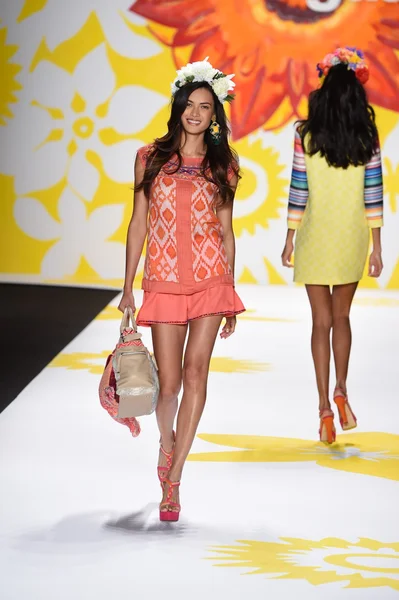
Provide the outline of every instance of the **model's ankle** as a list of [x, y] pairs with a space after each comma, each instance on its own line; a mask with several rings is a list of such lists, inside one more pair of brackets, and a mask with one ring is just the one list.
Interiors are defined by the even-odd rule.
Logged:
[[335, 386], [335, 390], [340, 390], [346, 394], [347, 389], [346, 386], [346, 382], [347, 381], [338, 379]]
[[169, 472], [168, 477], [169, 481], [174, 482], [178, 482], [181, 480], [182, 474], [182, 470], [180, 469], [174, 469], [172, 466], [172, 468]]
[[170, 434], [162, 435], [161, 435], [160, 439], [160, 443], [165, 452], [169, 453], [172, 451], [175, 442], [173, 430]]
[[319, 398], [319, 409], [320, 415], [325, 411], [331, 411], [331, 406], [330, 402], [328, 398]]

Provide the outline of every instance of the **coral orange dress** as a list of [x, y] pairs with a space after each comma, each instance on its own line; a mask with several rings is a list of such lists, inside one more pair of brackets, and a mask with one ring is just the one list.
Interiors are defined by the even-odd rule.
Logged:
[[[223, 241], [223, 228], [215, 212], [218, 190], [217, 186], [206, 180], [201, 173], [202, 158], [184, 158], [181, 168], [176, 172], [177, 160], [171, 159], [162, 169], [152, 184], [149, 202], [149, 214], [147, 240], [147, 248], [142, 286], [144, 293], [143, 304], [137, 316], [138, 325], [147, 326], [158, 323], [185, 324], [194, 319], [212, 315], [232, 316], [246, 311], [234, 288], [234, 281]], [[138, 154], [144, 168], [153, 146], [146, 146], [139, 149]], [[234, 174], [231, 168], [230, 177]]]

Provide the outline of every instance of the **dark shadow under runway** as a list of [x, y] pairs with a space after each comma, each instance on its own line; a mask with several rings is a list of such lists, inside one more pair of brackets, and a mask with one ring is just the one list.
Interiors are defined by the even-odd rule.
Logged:
[[28, 384], [72, 339], [78, 335], [117, 294], [116, 290], [93, 289], [56, 286], [0, 283], [0, 348], [1, 352], [0, 383], [2, 392], [0, 396], [0, 412], [6, 408]]

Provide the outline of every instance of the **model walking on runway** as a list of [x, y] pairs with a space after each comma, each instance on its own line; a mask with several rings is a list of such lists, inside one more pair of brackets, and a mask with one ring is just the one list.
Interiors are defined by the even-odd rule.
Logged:
[[383, 192], [380, 150], [374, 112], [368, 101], [363, 85], [368, 80], [369, 72], [362, 51], [352, 48], [340, 48], [327, 56], [317, 66], [322, 85], [310, 94], [308, 118], [300, 122], [296, 128], [293, 165], [288, 208], [288, 232], [282, 260], [284, 266], [291, 267], [291, 257], [294, 251], [294, 237], [297, 230], [294, 266], [294, 281], [305, 284], [312, 311], [313, 325], [311, 343], [319, 396], [320, 440], [332, 444], [336, 436], [329, 396], [330, 336], [332, 329], [332, 347], [335, 365], [336, 381], [333, 398], [338, 410], [340, 423], [344, 431], [356, 427], [356, 418], [348, 402], [347, 383], [348, 366], [351, 346], [350, 309], [358, 283], [363, 274], [369, 247], [369, 227], [372, 232], [372, 251], [369, 259], [368, 276], [379, 277], [383, 268], [381, 248], [380, 229], [383, 223]]
[[[245, 310], [234, 288], [235, 240], [232, 225], [233, 201], [239, 176], [238, 160], [228, 142], [229, 132], [223, 102], [233, 100], [230, 91], [235, 87], [230, 77], [215, 69], [207, 60], [187, 65], [180, 70], [172, 87], [172, 105], [167, 134], [150, 145], [139, 149], [135, 165], [135, 189], [133, 213], [128, 230], [124, 292], [118, 309], [123, 311], [127, 305], [136, 310], [132, 289], [145, 239], [147, 244], [143, 283], [144, 301], [137, 318], [137, 324], [151, 327], [154, 352], [159, 371], [160, 392], [156, 414], [160, 433], [158, 472], [163, 495], [160, 507], [160, 520], [178, 521], [180, 511], [179, 486], [184, 464], [193, 442], [206, 399], [208, 373], [212, 351], [223, 317], [227, 319], [220, 335], [224, 340], [235, 332], [237, 314]], [[184, 394], [178, 411], [178, 396], [182, 386]], [[178, 425], [174, 434], [175, 415]]]

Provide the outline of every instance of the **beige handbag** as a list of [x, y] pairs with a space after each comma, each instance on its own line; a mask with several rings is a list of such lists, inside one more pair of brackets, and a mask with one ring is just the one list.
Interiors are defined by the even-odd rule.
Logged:
[[[113, 366], [116, 382], [116, 392], [119, 398], [118, 418], [135, 417], [151, 414], [155, 410], [159, 393], [159, 383], [156, 364], [153, 358], [141, 340], [141, 335], [137, 330], [136, 322], [131, 308], [127, 307], [122, 318], [120, 329], [120, 338], [113, 356]], [[131, 326], [128, 325], [131, 320]]]

